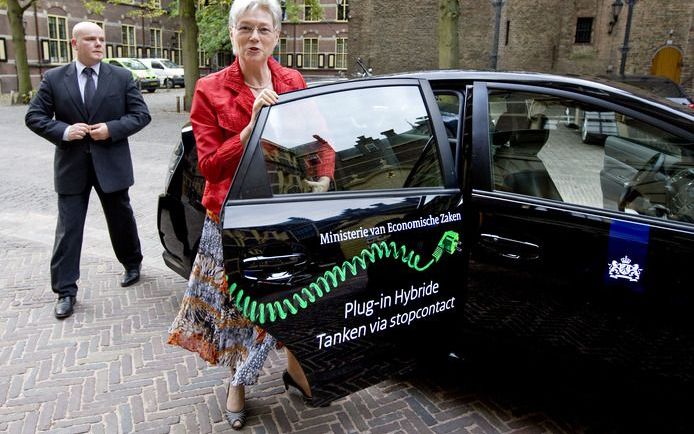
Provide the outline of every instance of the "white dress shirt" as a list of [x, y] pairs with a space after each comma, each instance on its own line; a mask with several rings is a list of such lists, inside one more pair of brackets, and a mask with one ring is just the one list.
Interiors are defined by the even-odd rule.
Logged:
[[[77, 60], [75, 60], [75, 64], [77, 73], [77, 77], [78, 85], [83, 103], [84, 101], [84, 93], [86, 82], [88, 78], [85, 74], [81, 74], [86, 67], [88, 67]], [[95, 89], [98, 87], [98, 76], [100, 71], [100, 67], [101, 63], [99, 62], [91, 67], [94, 72], [92, 76], [93, 81], [94, 79]], [[65, 129], [62, 138], [64, 142], [68, 140], [70, 125]]]

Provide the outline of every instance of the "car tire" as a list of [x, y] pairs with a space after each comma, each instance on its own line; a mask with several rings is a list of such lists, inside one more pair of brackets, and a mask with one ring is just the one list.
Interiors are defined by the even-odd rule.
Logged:
[[164, 83], [166, 89], [172, 89], [174, 86], [173, 81], [169, 79], [166, 79]]
[[152, 93], [154, 93], [156, 90], [156, 88], [151, 88], [153, 89], [147, 89], [147, 92]]

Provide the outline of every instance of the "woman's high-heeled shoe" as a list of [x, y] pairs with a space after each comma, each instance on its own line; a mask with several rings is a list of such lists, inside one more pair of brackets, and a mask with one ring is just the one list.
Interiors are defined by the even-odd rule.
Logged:
[[[234, 412], [227, 409], [225, 402], [224, 411], [224, 415], [226, 419], [230, 425], [234, 430], [240, 430], [244, 427], [246, 422], [247, 414], [245, 406], [239, 411]], [[227, 390], [227, 396], [229, 395], [230, 389], [230, 383]]]
[[289, 371], [284, 371], [282, 377], [286, 391], [291, 386], [295, 388], [301, 392], [303, 399], [306, 403], [311, 402], [312, 397], [305, 392], [296, 382], [288, 372]]

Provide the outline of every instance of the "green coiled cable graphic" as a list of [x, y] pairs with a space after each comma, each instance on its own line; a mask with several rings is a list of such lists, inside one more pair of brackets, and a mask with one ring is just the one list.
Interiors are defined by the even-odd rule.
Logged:
[[350, 276], [355, 276], [360, 270], [365, 270], [369, 264], [385, 258], [399, 259], [410, 268], [420, 272], [424, 271], [440, 259], [444, 252], [451, 254], [455, 251], [459, 242], [459, 234], [454, 231], [446, 231], [432, 254], [432, 259], [424, 265], [419, 265], [420, 256], [405, 246], [398, 247], [393, 240], [389, 243], [382, 241], [378, 243], [373, 243], [351, 259], [333, 267], [306, 287], [283, 299], [271, 302], [261, 303], [251, 299], [250, 295], [244, 295], [244, 290], [237, 287], [236, 283], [230, 283], [229, 288], [230, 297], [235, 297], [235, 305], [244, 315], [252, 321], [263, 325], [266, 321], [273, 322], [286, 319], [289, 313], [293, 315], [299, 312], [299, 308], [304, 309], [332, 290], [336, 288]]

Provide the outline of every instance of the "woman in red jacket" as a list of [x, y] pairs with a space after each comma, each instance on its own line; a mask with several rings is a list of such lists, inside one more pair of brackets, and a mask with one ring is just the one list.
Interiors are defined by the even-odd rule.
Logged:
[[[229, 15], [230, 35], [236, 59], [231, 66], [200, 79], [196, 85], [190, 117], [197, 145], [200, 171], [206, 180], [203, 201], [207, 211], [199, 247], [187, 288], [179, 312], [170, 329], [169, 343], [196, 352], [209, 363], [230, 366], [232, 374], [228, 388], [225, 416], [234, 429], [242, 429], [246, 419], [244, 387], [255, 383], [270, 350], [276, 346], [276, 340], [244, 317], [233, 305], [228, 292], [223, 262], [221, 227], [219, 217], [223, 202], [260, 109], [264, 106], [276, 103], [281, 93], [306, 87], [304, 79], [297, 71], [283, 67], [270, 57], [280, 37], [281, 9], [277, 0], [234, 0]], [[308, 384], [296, 359], [288, 352], [288, 370], [283, 377], [285, 384], [299, 388], [306, 398], [310, 396]]]

